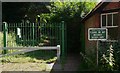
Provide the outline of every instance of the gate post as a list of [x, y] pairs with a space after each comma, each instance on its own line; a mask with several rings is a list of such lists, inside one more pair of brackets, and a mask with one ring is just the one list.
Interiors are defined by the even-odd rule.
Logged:
[[61, 52], [60, 49], [60, 45], [57, 45], [57, 57], [59, 62], [60, 60], [60, 56]]
[[65, 62], [65, 28], [64, 21], [62, 21], [61, 28], [62, 29], [61, 32], [62, 32], [61, 35], [61, 41], [62, 39], [61, 44], [61, 49], [62, 49], [61, 51], [62, 55], [61, 53], [62, 62], [63, 66]]
[[6, 49], [7, 45], [7, 23], [5, 22], [3, 22], [3, 37], [4, 45], [2, 53], [5, 54], [7, 53], [7, 47]]

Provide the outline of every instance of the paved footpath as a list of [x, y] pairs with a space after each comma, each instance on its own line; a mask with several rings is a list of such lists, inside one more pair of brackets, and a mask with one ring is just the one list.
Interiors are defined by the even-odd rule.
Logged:
[[68, 55], [66, 59], [66, 63], [64, 64], [63, 69], [61, 65], [62, 64], [55, 62], [57, 63], [53, 66], [53, 70], [51, 71], [78, 71], [78, 69], [80, 65], [80, 55], [77, 55], [72, 54]]

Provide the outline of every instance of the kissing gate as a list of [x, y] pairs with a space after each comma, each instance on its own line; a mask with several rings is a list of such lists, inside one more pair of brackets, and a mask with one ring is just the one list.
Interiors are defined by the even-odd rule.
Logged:
[[[24, 49], [29, 50], [31, 48], [33, 51], [37, 49], [38, 48], [45, 49], [49, 50], [47, 49], [54, 49], [54, 45], [55, 46], [60, 45], [60, 49], [59, 52], [60, 50], [59, 54], [61, 51], [61, 58], [65, 56], [66, 40], [66, 25], [64, 25], [64, 21], [60, 22], [62, 23], [24, 23], [26, 22], [22, 23], [9, 23], [3, 22], [3, 44], [4, 42], [3, 48], [3, 52], [4, 54], [8, 53], [8, 50], [13, 48], [15, 49], [19, 49], [26, 48]], [[51, 48], [52, 46], [53, 48]]]

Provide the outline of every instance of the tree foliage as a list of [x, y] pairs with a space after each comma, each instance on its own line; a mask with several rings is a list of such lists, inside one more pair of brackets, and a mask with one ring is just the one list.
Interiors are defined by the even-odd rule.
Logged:
[[26, 15], [28, 19], [29, 17], [29, 19], [31, 22], [35, 22], [35, 21], [37, 14], [46, 13], [50, 12], [49, 11], [46, 7], [46, 5], [50, 5], [49, 4], [48, 2], [44, 3], [46, 2], [3, 2], [2, 5], [2, 20], [8, 22], [21, 22], [21, 19], [22, 21], [25, 17]]
[[14, 2], [9, 3], [5, 2], [7, 3], [3, 3], [3, 20], [6, 21], [11, 21], [9, 22], [13, 21], [11, 22], [19, 21], [24, 18], [25, 15], [27, 15], [31, 22], [34, 22], [37, 17], [37, 15], [40, 15], [41, 17], [41, 22], [60, 22], [62, 20], [66, 21], [73, 20], [72, 18], [76, 17], [79, 18], [83, 17], [86, 14], [95, 6], [95, 3], [91, 2], [69, 2], [65, 1], [67, 2], [62, 2], [58, 0], [59, 1], [53, 2], [48, 2], [50, 3], [46, 2], [34, 3], [35, 2], [29, 3], [30, 2], [22, 3], [14, 3], [16, 2], [12, 3]]
[[[51, 2], [51, 5], [49, 5], [45, 6], [49, 9], [50, 13], [45, 14], [41, 14], [41, 21], [44, 22], [45, 21], [46, 22], [50, 22], [48, 21], [53, 22], [58, 22], [63, 21], [67, 22], [74, 19], [77, 20], [75, 19], [80, 19], [84, 17], [86, 14], [90, 12], [90, 10], [94, 8], [96, 4], [95, 2], [61, 2], [58, 0], [58, 2]], [[46, 16], [47, 15], [49, 16]]]
[[[61, 23], [59, 22], [64, 21], [67, 27], [65, 28], [67, 28], [66, 33], [67, 31], [67, 45], [70, 45], [66, 47], [70, 49], [69, 50], [73, 51], [72, 48], [79, 48], [75, 50], [74, 50], [75, 52], [79, 52], [80, 51], [79, 49], [81, 45], [79, 44], [83, 42], [79, 41], [81, 40], [80, 36], [81, 34], [84, 35], [81, 32], [81, 24], [80, 22], [82, 18], [86, 16], [86, 14], [87, 14], [95, 7], [96, 3], [94, 2], [69, 2], [65, 1], [67, 2], [62, 2], [58, 0], [57, 2], [51, 2], [51, 4], [50, 5], [46, 5], [46, 8], [48, 8], [50, 12], [51, 13], [46, 13], [40, 14], [40, 22], [43, 23], [49, 23], [49, 22], [53, 23], [57, 22], [55, 23]], [[74, 46], [75, 45], [77, 46]]]

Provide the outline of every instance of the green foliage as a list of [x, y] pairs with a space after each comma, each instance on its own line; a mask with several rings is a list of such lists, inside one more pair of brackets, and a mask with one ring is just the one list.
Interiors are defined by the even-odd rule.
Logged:
[[93, 60], [85, 55], [81, 52], [82, 53], [80, 53], [82, 57], [80, 65], [79, 70], [83, 70], [96, 71], [97, 70], [97, 66], [96, 65], [94, 61], [93, 63]]
[[115, 69], [120, 70], [120, 39], [118, 42], [114, 44], [114, 58], [116, 62], [116, 64]]
[[40, 19], [41, 23], [48, 23], [52, 20], [51, 19], [56, 15], [52, 13], [45, 13], [40, 15]]
[[108, 70], [112, 71], [117, 70], [115, 68], [116, 64], [116, 60], [115, 62], [113, 51], [115, 50], [113, 50], [113, 46], [111, 44], [108, 51], [107, 49], [107, 53], [102, 55], [101, 62], [102, 65], [100, 66], [100, 70], [107, 71], [105, 70], [110, 71]]
[[3, 34], [4, 33], [0, 32], [0, 47], [3, 47]]
[[95, 7], [96, 3], [94, 2], [62, 2], [58, 0], [57, 2], [51, 2], [51, 5], [49, 5], [45, 6], [49, 9], [50, 13], [46, 14], [44, 14], [44, 13], [40, 15], [41, 17], [41, 22], [49, 22], [47, 21], [54, 22], [59, 22], [63, 21], [67, 22], [74, 19], [78, 19], [79, 18], [80, 19], [88, 13]]
[[[120, 59], [120, 48], [119, 50], [120, 46], [120, 41], [116, 41], [118, 42], [100, 42], [99, 45], [99, 66], [100, 70], [104, 70], [102, 71], [109, 70], [114, 70], [112, 71], [120, 70], [120, 61], [119, 63]], [[113, 46], [110, 46], [111, 45]]]
[[11, 47], [16, 46], [17, 46], [16, 40], [16, 36], [15, 33], [12, 32], [8, 34], [7, 39], [7, 46]]
[[[17, 46], [16, 41], [16, 37], [15, 33], [12, 32], [8, 34], [7, 37], [7, 46], [12, 47], [14, 43], [14, 46]], [[3, 34], [4, 33], [0, 32], [0, 47], [3, 47], [4, 44], [2, 43], [4, 42], [3, 39]]]
[[34, 62], [38, 63], [36, 62], [40, 63], [44, 62], [45, 63], [51, 63], [56, 61], [57, 57], [55, 57], [56, 52], [54, 51], [45, 51], [37, 50], [39, 51], [35, 51], [21, 54], [11, 56], [7, 56], [0, 58], [0, 61], [4, 63], [10, 63], [8, 62], [12, 63], [10, 62], [17, 63], [24, 63], [30, 62]]

